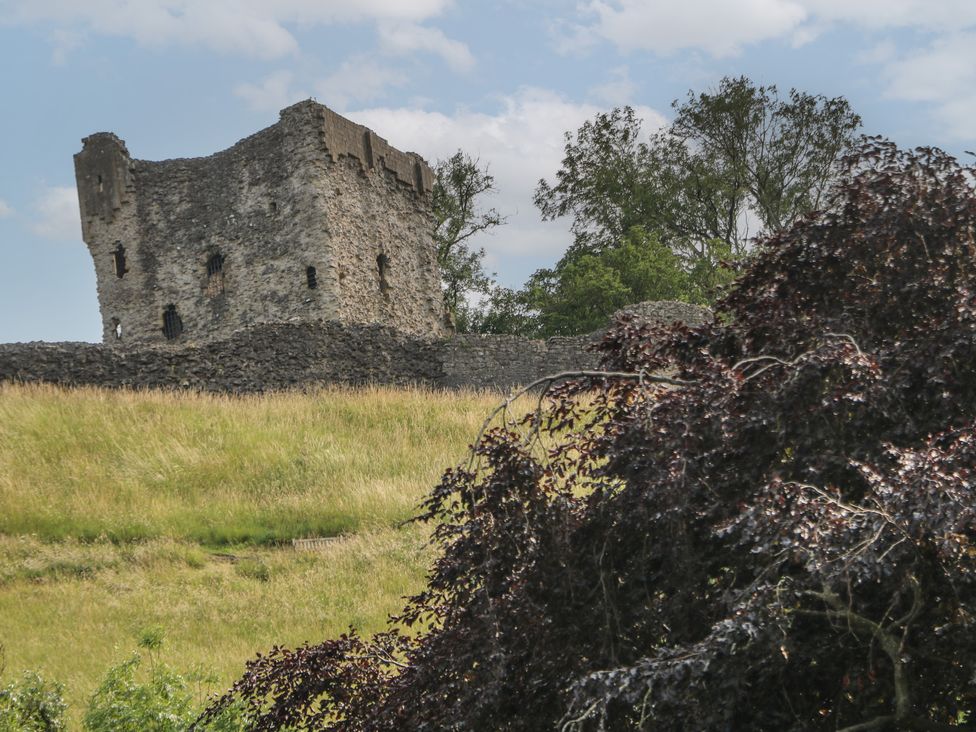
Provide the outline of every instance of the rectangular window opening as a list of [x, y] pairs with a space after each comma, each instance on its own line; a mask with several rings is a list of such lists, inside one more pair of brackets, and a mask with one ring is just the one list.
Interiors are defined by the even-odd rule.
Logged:
[[212, 254], [207, 263], [207, 283], [206, 288], [207, 294], [211, 297], [215, 297], [224, 293], [224, 264], [225, 260], [222, 254], [218, 253]]
[[379, 287], [382, 294], [388, 298], [389, 296], [390, 285], [388, 279], [390, 258], [384, 253], [380, 253], [376, 258], [379, 280]]
[[114, 266], [116, 277], [122, 279], [127, 271], [125, 249], [121, 243], [122, 242], [117, 242], [117, 246], [113, 253]]

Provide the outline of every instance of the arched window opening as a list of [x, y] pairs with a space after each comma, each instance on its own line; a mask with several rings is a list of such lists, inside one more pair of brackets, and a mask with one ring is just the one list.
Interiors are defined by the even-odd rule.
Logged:
[[224, 277], [223, 273], [224, 259], [223, 255], [219, 253], [214, 253], [209, 259], [207, 263], [207, 294], [211, 297], [216, 297], [224, 292]]
[[219, 253], [214, 253], [209, 259], [207, 265], [207, 273], [209, 277], [212, 277], [223, 272], [224, 257]]
[[183, 333], [183, 326], [182, 321], [176, 310], [175, 305], [171, 304], [165, 308], [163, 315], [163, 332], [165, 337], [171, 341], [177, 338]]
[[112, 329], [115, 336], [116, 340], [121, 340], [123, 332], [121, 323], [119, 319], [114, 317], [111, 319]]
[[306, 273], [307, 285], [309, 289], [317, 289], [317, 274], [315, 266], [308, 266], [306, 269]]
[[387, 298], [390, 287], [388, 279], [389, 269], [389, 259], [385, 253], [381, 253], [376, 257], [379, 280], [379, 287], [382, 294]]
[[127, 271], [125, 249], [121, 242], [117, 242], [116, 248], [113, 253], [114, 267], [116, 276], [121, 279]]

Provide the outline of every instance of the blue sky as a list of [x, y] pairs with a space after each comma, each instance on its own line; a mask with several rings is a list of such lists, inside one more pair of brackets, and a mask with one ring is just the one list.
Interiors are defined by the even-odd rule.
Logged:
[[133, 157], [152, 160], [211, 154], [276, 121], [279, 108], [309, 96], [370, 127], [399, 148], [419, 152], [432, 162], [462, 148], [489, 165], [499, 191], [490, 201], [509, 222], [477, 242], [487, 250], [489, 266], [504, 285], [517, 286], [535, 269], [552, 264], [569, 243], [568, 222], [541, 222], [530, 198], [539, 177], [553, 177], [562, 155], [563, 134], [600, 112], [625, 103], [637, 107], [649, 129], [667, 122], [672, 99], [713, 87], [722, 76], [743, 74], [760, 83], [847, 98], [864, 120], [864, 132], [889, 136], [903, 146], [935, 145], [961, 156], [976, 145], [976, 0], [344, 0], [0, 0], [0, 342], [36, 340], [99, 340], [100, 330], [93, 264], [80, 237], [72, 158], [86, 135], [107, 129], [124, 138]]

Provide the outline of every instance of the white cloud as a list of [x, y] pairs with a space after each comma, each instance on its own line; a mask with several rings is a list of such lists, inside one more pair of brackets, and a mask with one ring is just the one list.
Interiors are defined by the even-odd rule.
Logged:
[[375, 0], [276, 0], [272, 3], [262, 0], [251, 0], [246, 4], [258, 6], [273, 6], [276, 13], [303, 23], [325, 23], [359, 21], [371, 19], [386, 20], [419, 21], [439, 15], [453, 4], [453, 0]]
[[407, 54], [419, 51], [428, 52], [439, 56], [455, 71], [462, 72], [470, 70], [474, 64], [474, 58], [466, 45], [447, 37], [438, 29], [419, 25], [415, 23], [381, 23], [378, 28], [381, 46], [385, 52], [396, 54]]
[[891, 92], [899, 98], [917, 101], [941, 101], [953, 96], [962, 86], [973, 86], [976, 78], [976, 34], [961, 34], [950, 37], [939, 39], [926, 49], [917, 51], [889, 64], [888, 71], [892, 78]]
[[889, 81], [886, 93], [890, 98], [932, 103], [934, 116], [945, 126], [947, 133], [955, 139], [970, 142], [976, 140], [976, 32], [954, 34], [936, 39], [929, 47], [909, 53], [887, 64], [884, 71]]
[[79, 205], [75, 186], [50, 186], [43, 190], [34, 205], [35, 219], [31, 226], [32, 231], [42, 237], [57, 240], [79, 240], [81, 236]]
[[645, 50], [666, 56], [685, 49], [700, 50], [717, 57], [733, 55], [749, 45], [772, 39], [789, 39], [795, 47], [808, 43], [833, 26], [852, 25], [870, 30], [909, 28], [932, 32], [950, 32], [976, 24], [976, 2], [970, 0], [784, 0], [658, 0], [590, 0], [580, 6], [584, 21], [580, 24], [563, 24], [561, 32], [557, 31], [557, 49], [567, 51], [588, 46], [596, 39], [605, 39], [624, 51]]
[[53, 46], [52, 55], [52, 63], [57, 66], [63, 66], [67, 61], [69, 54], [76, 49], [81, 46], [84, 40], [84, 34], [73, 30], [63, 29], [58, 28], [51, 33], [51, 42]]
[[259, 84], [241, 83], [234, 88], [234, 94], [244, 100], [252, 110], [267, 112], [276, 112], [310, 95], [292, 87], [293, 75], [290, 71], [282, 70], [268, 75]]
[[[512, 285], [520, 284], [528, 274], [526, 262], [545, 260], [551, 264], [571, 242], [567, 221], [542, 222], [531, 200], [539, 178], [553, 179], [564, 154], [564, 132], [577, 130], [581, 124], [603, 110], [602, 106], [572, 102], [548, 90], [526, 88], [499, 100], [499, 108], [492, 114], [461, 109], [452, 114], [402, 108], [374, 108], [348, 114], [353, 119], [376, 130], [399, 149], [417, 151], [432, 163], [461, 149], [485, 163], [494, 177], [498, 194], [485, 200], [484, 205], [496, 207], [509, 221], [492, 234], [479, 237], [473, 244], [486, 248], [489, 263], [502, 262], [511, 269], [499, 273], [501, 280]], [[638, 107], [648, 130], [655, 129], [664, 123], [664, 117], [648, 107]]]
[[559, 54], [580, 56], [588, 53], [598, 43], [600, 39], [594, 29], [580, 23], [573, 22], [565, 18], [552, 18], [546, 24], [553, 50]]
[[70, 0], [35, 0], [30, 3], [5, 3], [10, 8], [3, 13], [7, 23], [51, 22], [64, 32], [90, 32], [101, 35], [127, 37], [145, 46], [160, 47], [173, 44], [204, 45], [221, 52], [239, 52], [268, 58], [280, 56], [297, 51], [297, 40], [282, 26], [282, 17], [271, 13], [272, 3], [265, 8], [256, 3], [225, 0], [192, 3], [187, 0], [88, 0], [81, 2]]
[[4, 218], [10, 216], [14, 213], [14, 209], [5, 201], [2, 199], [0, 199], [0, 218]]
[[603, 83], [590, 88], [589, 92], [594, 98], [611, 106], [621, 106], [630, 103], [636, 91], [636, 85], [630, 78], [627, 66], [611, 69], [609, 79]]
[[811, 15], [825, 22], [852, 24], [871, 29], [880, 29], [906, 27], [935, 31], [948, 31], [976, 23], [976, 3], [967, 0], [798, 0]]
[[[800, 46], [837, 27], [855, 28], [876, 34], [907, 28], [925, 36], [927, 45], [914, 48], [896, 45], [891, 38], [880, 40], [866, 36], [865, 48], [851, 56], [852, 63], [879, 66], [887, 83], [885, 94], [890, 98], [930, 103], [934, 117], [952, 138], [969, 141], [976, 136], [976, 0], [759, 0], [588, 0], [579, 6], [580, 22], [555, 21], [558, 51], [584, 49], [601, 40], [612, 44], [622, 51], [646, 51], [665, 56], [684, 50], [697, 51], [716, 57], [731, 56], [751, 44], [778, 39]], [[612, 84], [605, 88], [608, 102], [616, 90]], [[601, 86], [590, 90], [599, 97]]]
[[734, 3], [723, 0], [684, 0], [665, 2], [647, 2], [643, 0], [594, 0], [584, 7], [587, 14], [596, 18], [588, 27], [590, 32], [615, 44], [623, 50], [649, 50], [662, 55], [669, 55], [684, 49], [700, 49], [719, 57], [737, 54], [745, 45], [789, 34], [807, 18], [807, 12], [797, 0], [740, 0]]
[[897, 55], [897, 47], [893, 41], [889, 40], [885, 40], [870, 47], [858, 53], [854, 58], [857, 63], [869, 65], [886, 63], [895, 59]]
[[231, 52], [268, 58], [280, 57], [297, 51], [299, 43], [285, 25], [325, 25], [366, 21], [404, 23], [415, 23], [438, 16], [452, 0], [297, 0], [208, 0], [204, 2], [190, 0], [67, 0], [0, 0], [0, 24], [53, 23], [60, 31], [127, 37], [147, 46], [162, 46], [174, 44], [200, 44], [221, 52]]
[[358, 56], [344, 62], [335, 72], [316, 85], [316, 92], [324, 103], [340, 111], [345, 110], [350, 103], [360, 103], [372, 101], [380, 96], [391, 86], [401, 86], [407, 82], [408, 78], [404, 73], [380, 64], [367, 56]]

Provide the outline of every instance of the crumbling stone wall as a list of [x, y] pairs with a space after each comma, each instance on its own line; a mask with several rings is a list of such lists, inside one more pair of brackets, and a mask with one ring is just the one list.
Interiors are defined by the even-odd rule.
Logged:
[[223, 340], [178, 349], [162, 347], [108, 347], [103, 344], [77, 343], [26, 343], [0, 344], [0, 381], [43, 382], [69, 386], [90, 385], [114, 388], [179, 388], [214, 392], [247, 393], [315, 386], [325, 384], [437, 384], [442, 373], [437, 342], [410, 336], [381, 325], [348, 325], [333, 321], [320, 323], [278, 324], [259, 325]]
[[[602, 338], [604, 330], [587, 335], [571, 337], [553, 337], [546, 340], [538, 340], [515, 336], [459, 334], [443, 342], [441, 352], [443, 370], [442, 385], [450, 387], [470, 387], [508, 390], [515, 386], [527, 384], [544, 376], [564, 371], [585, 370], [597, 368], [598, 356], [591, 347]], [[611, 321], [624, 314], [634, 315], [641, 319], [663, 324], [681, 322], [691, 326], [699, 325], [712, 320], [711, 311], [706, 308], [675, 301], [655, 301], [631, 305], [614, 314]]]
[[528, 384], [544, 375], [570, 370], [590, 369], [597, 367], [598, 355], [586, 349], [593, 339], [589, 336], [551, 338], [545, 341], [516, 336], [468, 334], [459, 334], [442, 344], [443, 376], [440, 383], [447, 387], [465, 387], [507, 390], [517, 385]]
[[115, 346], [142, 344], [196, 345], [226, 338], [242, 328], [267, 323], [292, 323], [335, 320], [349, 324], [381, 323], [408, 333], [438, 336], [446, 333], [430, 216], [432, 172], [419, 155], [397, 151], [376, 134], [308, 100], [283, 110], [279, 122], [210, 157], [156, 162], [132, 159], [123, 141], [109, 132], [88, 136], [75, 162], [84, 239], [94, 258], [103, 323], [103, 342]]
[[[256, 392], [330, 384], [416, 384], [445, 388], [482, 388], [506, 391], [555, 372], [595, 368], [598, 358], [588, 347], [602, 335], [553, 338], [544, 341], [512, 336], [458, 335], [445, 339], [433, 339], [406, 334], [387, 326], [344, 324], [337, 321], [259, 325], [233, 334], [227, 339], [179, 348], [152, 346], [109, 347], [102, 344], [72, 343], [30, 343], [0, 344], [0, 381], [44, 382], [68, 385], [143, 388], [177, 388], [236, 393]], [[693, 326], [711, 319], [709, 310], [680, 303], [650, 303], [630, 308], [640, 317], [659, 322], [681, 321]]]

